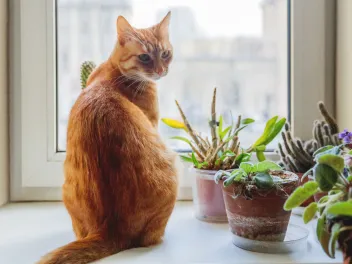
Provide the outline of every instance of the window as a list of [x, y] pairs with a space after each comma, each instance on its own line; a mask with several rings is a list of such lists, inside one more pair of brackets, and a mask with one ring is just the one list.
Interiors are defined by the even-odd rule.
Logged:
[[[11, 200], [46, 200], [60, 199], [60, 188], [63, 182], [62, 164], [65, 157], [66, 126], [70, 108], [80, 92], [79, 72], [80, 64], [85, 60], [92, 60], [99, 64], [110, 54], [116, 38], [115, 22], [118, 15], [123, 15], [137, 27], [144, 27], [156, 23], [171, 9], [172, 13], [170, 32], [175, 51], [175, 57], [168, 75], [159, 82], [161, 117], [180, 118], [173, 100], [178, 99], [194, 125], [199, 131], [207, 131], [207, 120], [212, 88], [219, 87], [218, 110], [227, 120], [239, 114], [256, 119], [258, 123], [242, 135], [241, 142], [247, 146], [263, 130], [264, 121], [276, 114], [290, 118], [295, 134], [305, 138], [311, 134], [311, 122], [317, 117], [316, 102], [323, 99], [330, 107], [333, 102], [333, 76], [326, 70], [335, 61], [331, 55], [334, 48], [326, 34], [333, 34], [334, 13], [328, 1], [254, 0], [250, 1], [158, 0], [15, 0], [10, 2], [11, 20], [11, 90], [11, 178]], [[178, 132], [160, 124], [160, 133], [166, 139]], [[175, 150], [184, 150], [186, 146], [174, 141], [167, 141]], [[185, 177], [181, 182], [182, 188], [190, 188]]]
[[[127, 0], [76, 0], [57, 0], [57, 61], [60, 66], [66, 53], [71, 59], [68, 68], [58, 68], [59, 75], [57, 88], [59, 97], [58, 106], [58, 151], [65, 151], [67, 118], [73, 101], [68, 98], [76, 98], [80, 91], [79, 68], [83, 60], [91, 60], [100, 63], [108, 57], [116, 40], [115, 22], [118, 15], [124, 14], [130, 22], [138, 27], [147, 27], [158, 22], [170, 9], [172, 13], [170, 33], [175, 55], [168, 76], [159, 82], [160, 112], [162, 116], [179, 119], [179, 114], [174, 102], [175, 98], [179, 100], [193, 125], [201, 132], [209, 132], [207, 123], [213, 86], [219, 87], [217, 105], [218, 112], [231, 122], [230, 111], [235, 118], [239, 114], [257, 119], [257, 124], [242, 134], [241, 141], [244, 146], [248, 146], [261, 132], [267, 119], [276, 114], [287, 117], [288, 113], [288, 60], [287, 43], [288, 25], [287, 13], [287, 0], [269, 1], [256, 0], [248, 1], [237, 0], [229, 2], [225, 0], [211, 1], [206, 6], [199, 1], [187, 1], [171, 0], [165, 1]], [[171, 147], [177, 150], [188, 149], [187, 144], [169, 139], [170, 137], [183, 133], [169, 128], [162, 124], [159, 131]], [[74, 22], [71, 27], [66, 27], [68, 16]], [[61, 39], [66, 41], [68, 45], [61, 45]]]

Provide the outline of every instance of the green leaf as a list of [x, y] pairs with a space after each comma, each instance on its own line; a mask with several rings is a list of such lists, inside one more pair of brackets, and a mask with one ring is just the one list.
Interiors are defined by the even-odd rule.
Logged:
[[329, 249], [329, 242], [331, 237], [331, 233], [327, 231], [326, 227], [326, 223], [325, 225], [324, 223], [321, 235], [319, 240], [322, 247], [325, 253], [329, 256], [330, 256]]
[[246, 162], [250, 160], [251, 156], [251, 154], [249, 153], [242, 153], [240, 154], [236, 157], [235, 162], [238, 165], [242, 163], [242, 162]]
[[231, 176], [231, 173], [227, 171], [219, 170], [214, 176], [214, 180], [216, 183], [217, 185], [221, 179], [225, 174], [226, 176], [229, 177]]
[[318, 149], [313, 153], [313, 157], [317, 156], [316, 155], [320, 153], [324, 153], [324, 152], [333, 148], [335, 146], [329, 145], [325, 146], [324, 146]]
[[219, 158], [222, 157], [223, 153], [224, 152], [220, 150], [217, 154], [217, 155]]
[[255, 149], [255, 150], [263, 152], [266, 150], [266, 146], [264, 145], [259, 145], [261, 146], [257, 146]]
[[278, 118], [278, 116], [275, 116], [273, 117], [267, 121], [266, 125], [264, 129], [263, 133], [253, 145], [255, 147], [261, 145], [265, 144], [264, 143], [268, 138]]
[[331, 236], [329, 242], [329, 248], [328, 246], [329, 251], [329, 255], [331, 258], [335, 258], [335, 251], [338, 237], [339, 237], [340, 232], [341, 228], [341, 224], [337, 223], [335, 223], [332, 227], [331, 232]]
[[170, 138], [173, 139], [183, 141], [190, 145], [191, 143], [192, 142], [188, 139], [184, 137], [179, 136], [175, 136]]
[[313, 195], [318, 192], [318, 187], [319, 189], [318, 183], [314, 181], [308, 181], [310, 182], [306, 182], [303, 186], [300, 186], [289, 196], [284, 205], [284, 210], [289, 211], [299, 206], [305, 201]]
[[236, 154], [231, 151], [227, 151], [225, 152], [226, 154], [225, 153], [226, 157], [234, 157]]
[[254, 168], [255, 171], [253, 172], [268, 172], [270, 170], [282, 170], [282, 168], [276, 163], [272, 161], [266, 160], [261, 162], [260, 162], [255, 165]]
[[271, 189], [274, 184], [274, 183], [273, 179], [271, 175], [267, 173], [259, 173], [254, 176], [255, 185], [260, 189]]
[[223, 140], [229, 131], [230, 131], [231, 127], [230, 125], [229, 127], [228, 127], [220, 133], [219, 134], [221, 140]]
[[324, 231], [325, 221], [325, 217], [323, 216], [321, 217], [319, 217], [317, 221], [316, 233], [319, 241], [321, 240], [322, 235]]
[[275, 124], [272, 130], [267, 138], [263, 144], [266, 145], [268, 145], [281, 131], [286, 122], [286, 118], [282, 118], [276, 123]]
[[237, 136], [241, 130], [242, 130], [248, 126], [249, 125], [245, 125], [241, 127], [239, 127], [239, 128], [235, 130], [234, 135]]
[[239, 167], [244, 170], [247, 174], [251, 173], [254, 167], [254, 165], [252, 163], [248, 162], [242, 162]]
[[242, 170], [237, 174], [236, 175], [236, 176], [234, 180], [236, 182], [240, 182], [244, 177], [245, 176], [246, 176], [244, 171]]
[[220, 159], [221, 160], [223, 161], [226, 157], [234, 157], [236, 154], [229, 150], [228, 150], [224, 152], [222, 154], [221, 152]]
[[316, 213], [318, 209], [318, 204], [316, 202], [312, 202], [306, 207], [303, 213], [303, 220], [305, 224], [306, 224], [312, 220], [316, 214]]
[[242, 170], [235, 170], [235, 172], [234, 170], [232, 174], [231, 172], [231, 176], [223, 182], [224, 187], [226, 187], [230, 186], [233, 182], [237, 182], [241, 181], [244, 173]]
[[219, 136], [222, 132], [223, 124], [223, 118], [221, 114], [219, 118], [218, 134]]
[[208, 164], [208, 162], [201, 162], [203, 163], [199, 163], [197, 166], [198, 170], [199, 169], [203, 168], [203, 166], [207, 166]]
[[219, 166], [221, 162], [221, 159], [217, 159], [215, 162], [215, 166]]
[[260, 151], [256, 151], [256, 155], [259, 162], [260, 161], [261, 162], [266, 160], [266, 158], [264, 152]]
[[235, 179], [237, 175], [235, 175], [237, 174], [233, 175], [228, 178], [223, 182], [223, 186], [226, 187], [230, 186], [234, 181], [234, 179]]
[[313, 173], [314, 171], [314, 177], [319, 186], [320, 189], [325, 192], [329, 191], [333, 188], [336, 183], [338, 179], [338, 175], [336, 171], [334, 169], [327, 165], [323, 164], [317, 164], [314, 168]]
[[351, 175], [347, 177], [347, 181], [350, 182], [352, 182], [352, 175]]
[[192, 158], [182, 155], [180, 155], [180, 157], [183, 161], [193, 163], [193, 162]]
[[338, 202], [328, 207], [327, 212], [327, 214], [338, 216], [342, 215], [345, 216], [352, 216], [352, 202], [350, 201], [345, 201], [343, 202]]
[[197, 168], [199, 164], [199, 163], [195, 156], [194, 152], [192, 152], [192, 159], [193, 163]]
[[244, 118], [246, 119], [242, 119], [241, 123], [247, 125], [255, 122], [255, 120], [250, 118]]
[[186, 130], [186, 127], [184, 123], [177, 120], [166, 118], [162, 118], [161, 120], [168, 126], [172, 128], [178, 129], [182, 129]]
[[341, 173], [343, 172], [344, 166], [344, 158], [340, 156], [331, 154], [326, 154], [319, 157], [317, 161], [318, 163], [327, 165], [334, 169], [336, 172]]

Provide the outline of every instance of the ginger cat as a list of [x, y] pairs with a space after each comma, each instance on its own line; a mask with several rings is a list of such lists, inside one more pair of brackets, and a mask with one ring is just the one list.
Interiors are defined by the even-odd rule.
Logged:
[[91, 262], [130, 248], [150, 246], [161, 242], [166, 226], [175, 204], [178, 184], [175, 162], [176, 155], [165, 146], [157, 132], [158, 116], [158, 104], [156, 86], [154, 81], [166, 75], [172, 59], [173, 51], [168, 35], [168, 29], [170, 13], [158, 24], [146, 29], [134, 29], [121, 15], [117, 20], [117, 43], [109, 59], [103, 63], [90, 75], [87, 85], [78, 98], [70, 113], [67, 135], [67, 153], [64, 165], [65, 181], [63, 188], [63, 201], [71, 217], [73, 227], [77, 240], [53, 251], [42, 258], [38, 263], [43, 264], [82, 264]]

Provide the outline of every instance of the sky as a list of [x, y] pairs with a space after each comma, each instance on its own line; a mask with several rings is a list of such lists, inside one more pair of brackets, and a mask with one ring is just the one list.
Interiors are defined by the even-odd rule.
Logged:
[[173, 6], [188, 6], [193, 10], [197, 23], [205, 34], [212, 37], [217, 37], [221, 36], [230, 37], [241, 35], [242, 36], [260, 36], [262, 29], [262, 14], [260, 4], [261, 0], [133, 0], [133, 7], [134, 13], [133, 24], [137, 27], [146, 27], [156, 22], [155, 19], [155, 11], [162, 9], [166, 9]]

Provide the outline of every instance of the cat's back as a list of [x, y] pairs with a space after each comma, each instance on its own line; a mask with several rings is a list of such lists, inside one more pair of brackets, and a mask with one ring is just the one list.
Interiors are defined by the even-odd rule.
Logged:
[[99, 130], [103, 133], [108, 133], [115, 129], [113, 133], [120, 132], [122, 134], [128, 132], [131, 126], [136, 127], [143, 127], [143, 128], [151, 131], [152, 127], [149, 121], [140, 109], [133, 104], [119, 92], [113, 82], [109, 81], [103, 81], [96, 83], [94, 83], [83, 90], [72, 107], [69, 118], [67, 136], [68, 141], [69, 141], [73, 133], [81, 133], [80, 129], [84, 129], [87, 132], [91, 130]]
[[[68, 124], [65, 169], [66, 187], [72, 182], [84, 180], [84, 186], [93, 179], [99, 179], [103, 176], [110, 180], [109, 185], [115, 181], [120, 186], [125, 186], [126, 190], [140, 185], [140, 179], [144, 178], [143, 184], [149, 181], [150, 189], [154, 193], [174, 193], [177, 187], [177, 170], [175, 166], [175, 153], [166, 147], [155, 128], [143, 112], [115, 89], [109, 81], [91, 86], [82, 91], [71, 110]], [[124, 175], [129, 175], [129, 181], [125, 181]]]

